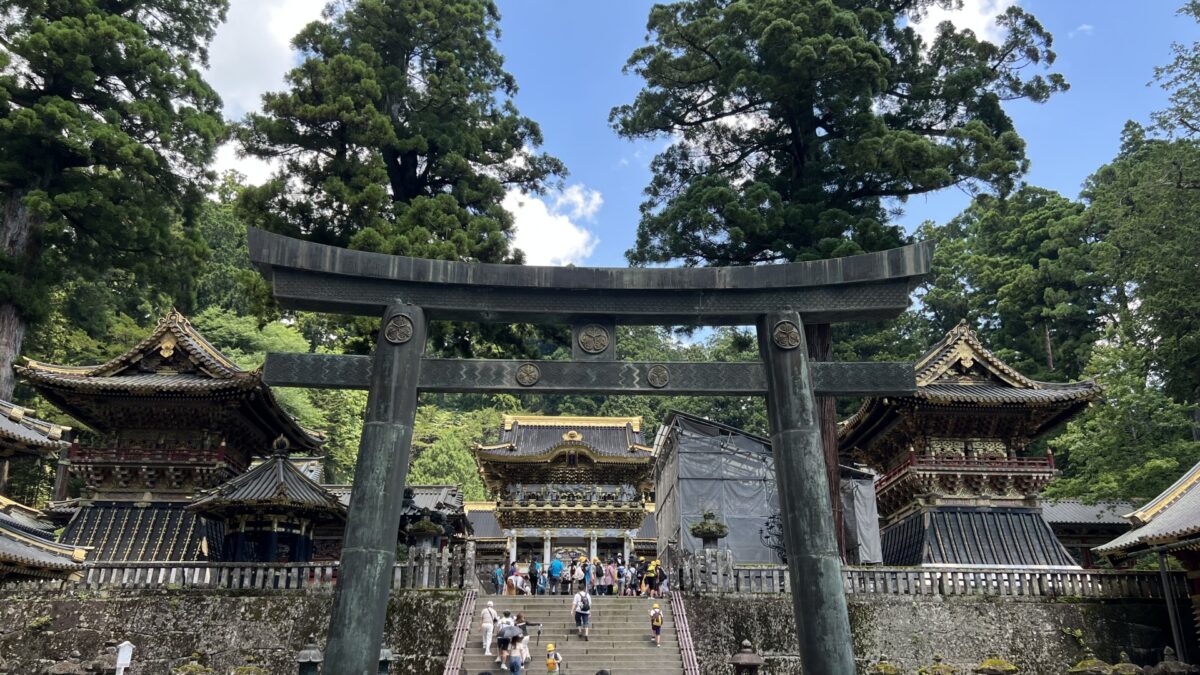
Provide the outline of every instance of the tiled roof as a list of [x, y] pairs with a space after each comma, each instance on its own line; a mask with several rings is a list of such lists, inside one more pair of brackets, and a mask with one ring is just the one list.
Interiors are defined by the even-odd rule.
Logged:
[[866, 399], [858, 411], [838, 425], [839, 440], [852, 445], [860, 441], [860, 436], [873, 437], [873, 432], [864, 430], [872, 427], [892, 404], [902, 401], [917, 401], [948, 405], [1039, 407], [1062, 412], [1049, 415], [1045, 422], [1048, 429], [1087, 403], [1099, 399], [1103, 393], [1101, 387], [1092, 380], [1069, 383], [1055, 383], [1032, 380], [1008, 366], [982, 344], [974, 331], [963, 320], [947, 333], [942, 340], [918, 360], [915, 366], [917, 391], [909, 396]]
[[88, 557], [94, 561], [187, 561], [219, 559], [219, 548], [223, 542], [223, 528], [220, 524], [186, 511], [183, 504], [155, 503], [144, 506], [126, 502], [100, 502], [82, 506], [67, 526], [60, 538], [61, 542], [94, 549]]
[[1134, 504], [1122, 501], [1104, 501], [1088, 504], [1079, 500], [1067, 499], [1042, 499], [1043, 518], [1050, 524], [1065, 524], [1084, 525], [1095, 524], [1128, 526], [1128, 521], [1124, 516], [1135, 510]]
[[434, 512], [452, 515], [463, 513], [463, 496], [458, 486], [450, 485], [437, 485], [433, 486], [406, 486], [403, 507], [405, 515], [418, 515], [422, 513]]
[[51, 539], [33, 534], [12, 526], [8, 521], [0, 520], [0, 576], [4, 572], [33, 575], [55, 575], [80, 569], [86, 556], [86, 551], [79, 547], [57, 543]]
[[653, 451], [645, 445], [640, 418], [612, 418], [549, 416], [505, 416], [499, 444], [490, 445], [476, 445], [476, 452], [493, 457], [535, 457], [549, 454], [566, 445], [586, 448], [598, 457], [653, 457]]
[[1200, 462], [1165, 491], [1142, 507], [1129, 515], [1134, 525], [1142, 525], [1093, 550], [1104, 555], [1127, 553], [1152, 546], [1174, 543], [1200, 534]]
[[345, 517], [346, 509], [336, 496], [300, 472], [284, 453], [276, 453], [270, 458], [246, 472], [207, 492], [187, 508], [190, 512], [214, 514], [234, 510], [241, 511], [269, 506], [320, 514], [336, 519]]
[[31, 416], [34, 411], [0, 399], [0, 448], [16, 451], [32, 452], [38, 454], [67, 447], [68, 443], [63, 437], [71, 428], [37, 419]]
[[279, 405], [269, 387], [263, 382], [261, 369], [248, 371], [238, 366], [219, 352], [177, 311], [173, 310], [161, 319], [150, 335], [121, 355], [102, 364], [86, 366], [65, 366], [26, 359], [23, 364], [14, 366], [17, 373], [69, 414], [102, 432], [110, 421], [77, 405], [78, 400], [120, 394], [140, 396], [206, 397], [241, 392], [258, 408], [259, 423], [272, 427], [272, 433], [286, 432], [295, 448], [317, 449], [323, 440], [320, 435], [301, 428]]
[[881, 534], [884, 564], [901, 566], [924, 565], [970, 565], [1024, 567], [1079, 567], [1059, 542], [1037, 509], [1009, 508], [958, 507], [919, 511], [885, 529]]
[[495, 510], [472, 510], [467, 513], [467, 517], [471, 525], [474, 538], [499, 538], [504, 536], [501, 528], [496, 518]]
[[14, 528], [30, 534], [47, 537], [52, 540], [54, 527], [51, 523], [46, 520], [41, 512], [0, 495], [0, 521]]

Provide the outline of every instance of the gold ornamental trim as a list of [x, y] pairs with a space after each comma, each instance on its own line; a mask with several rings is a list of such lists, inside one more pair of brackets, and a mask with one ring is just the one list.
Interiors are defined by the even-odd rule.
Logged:
[[505, 431], [511, 431], [514, 425], [518, 423], [523, 426], [552, 427], [589, 427], [622, 428], [628, 425], [632, 426], [632, 430], [637, 433], [641, 433], [643, 417], [603, 417], [573, 416], [519, 415], [504, 415], [503, 422]]

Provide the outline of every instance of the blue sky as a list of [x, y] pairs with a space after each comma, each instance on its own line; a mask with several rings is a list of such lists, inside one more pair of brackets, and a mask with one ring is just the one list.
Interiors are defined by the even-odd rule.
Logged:
[[[650, 158], [666, 141], [630, 143], [615, 136], [606, 120], [611, 107], [633, 100], [641, 80], [620, 70], [631, 52], [644, 41], [646, 17], [652, 2], [641, 0], [594, 2], [551, 0], [498, 0], [502, 15], [500, 48], [521, 89], [516, 100], [521, 111], [541, 124], [547, 151], [563, 160], [571, 171], [564, 190], [537, 199], [511, 195], [505, 204], [516, 214], [518, 245], [527, 252], [529, 263], [625, 266], [624, 252], [633, 244]], [[1171, 41], [1189, 43], [1200, 40], [1200, 27], [1175, 13], [1182, 0], [965, 0], [962, 11], [936, 14], [926, 25], [945, 18], [987, 34], [993, 16], [1015, 2], [1032, 12], [1053, 33], [1058, 60], [1054, 68], [1065, 75], [1072, 89], [1040, 105], [1017, 102], [1008, 107], [1027, 143], [1032, 166], [1027, 181], [1075, 197], [1085, 177], [1116, 154], [1122, 125], [1129, 119], [1143, 121], [1164, 103], [1164, 94], [1150, 85], [1154, 67], [1168, 62]], [[325, 0], [232, 0], [229, 18], [212, 45], [212, 66], [207, 76], [224, 99], [227, 116], [235, 120], [256, 107], [261, 92], [279, 88], [284, 71], [296, 61], [287, 44], [302, 25], [317, 18]], [[964, 207], [970, 198], [957, 189], [910, 199], [901, 222], [910, 228], [928, 218], [943, 223]], [[224, 148], [217, 168], [236, 168], [254, 182], [264, 180], [271, 167], [236, 157], [232, 148]]]

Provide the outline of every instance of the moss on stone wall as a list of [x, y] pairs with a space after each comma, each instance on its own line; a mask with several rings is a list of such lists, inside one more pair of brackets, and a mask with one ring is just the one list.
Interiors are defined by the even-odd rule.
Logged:
[[[944, 655], [947, 663], [974, 667], [993, 651], [1015, 662], [1026, 675], [1060, 675], [1081, 658], [1084, 646], [1091, 647], [1104, 660], [1115, 661], [1123, 649], [1138, 663], [1152, 663], [1170, 637], [1165, 606], [1161, 601], [1115, 601], [1089, 600], [1064, 602], [1038, 598], [948, 597], [874, 597], [853, 599], [849, 606], [855, 650], [864, 673], [868, 664], [884, 654], [906, 674], [930, 663], [935, 652]], [[726, 675], [733, 672], [726, 662], [744, 638], [750, 640], [766, 661], [762, 675], [798, 675], [801, 671], [790, 595], [722, 595], [686, 596], [688, 621], [704, 675]], [[1078, 629], [1082, 639], [1073, 636]]]
[[[312, 633], [322, 645], [334, 597], [330, 593], [185, 591], [179, 590], [126, 590], [122, 591], [44, 594], [0, 591], [0, 657], [14, 673], [39, 673], [48, 663], [64, 658], [76, 649], [86, 657], [100, 653], [106, 640], [128, 640], [134, 644], [138, 675], [167, 675], [173, 666], [183, 664], [194, 651], [217, 673], [226, 673], [246, 663], [247, 655], [266, 672], [283, 674], [295, 672], [294, 658]], [[462, 601], [460, 591], [406, 591], [391, 595], [384, 642], [397, 657], [394, 672], [412, 675], [441, 675]]]

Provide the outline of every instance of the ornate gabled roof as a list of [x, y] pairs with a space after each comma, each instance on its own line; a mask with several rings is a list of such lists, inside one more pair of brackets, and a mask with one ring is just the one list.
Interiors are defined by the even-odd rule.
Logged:
[[335, 520], [345, 518], [346, 510], [339, 498], [302, 473], [288, 458], [286, 440], [281, 437], [276, 443], [275, 452], [268, 460], [206, 493], [188, 507], [190, 511], [220, 518], [227, 514], [260, 511], [266, 508], [279, 509]]
[[171, 310], [158, 323], [150, 335], [122, 354], [102, 364], [86, 366], [66, 366], [27, 359], [14, 369], [52, 402], [79, 420], [102, 432], [130, 425], [114, 419], [113, 408], [104, 402], [117, 399], [167, 398], [189, 400], [241, 398], [253, 409], [244, 415], [252, 425], [263, 426], [268, 440], [282, 431], [297, 449], [316, 450], [324, 439], [302, 428], [280, 407], [269, 387], [263, 382], [261, 369], [244, 370], [222, 354], [178, 311]]
[[515, 416], [505, 415], [499, 443], [488, 445], [475, 444], [474, 450], [481, 458], [503, 461], [514, 457], [523, 460], [552, 458], [568, 447], [581, 449], [597, 461], [653, 460], [653, 448], [646, 445], [642, 430], [642, 417]]
[[28, 533], [46, 537], [52, 539], [54, 527], [42, 512], [0, 495], [0, 522], [6, 523], [10, 526]]
[[[1135, 511], [1125, 516], [1136, 528], [1095, 549], [1101, 555], [1123, 555], [1152, 546], [1170, 544], [1200, 535], [1200, 462], [1162, 493]], [[1194, 548], [1200, 548], [1199, 542]]]
[[31, 417], [34, 411], [0, 399], [0, 456], [16, 453], [24, 453], [40, 455], [66, 447], [68, 443], [64, 438], [71, 428], [62, 426]]
[[948, 332], [944, 338], [916, 363], [917, 397], [936, 402], [970, 402], [985, 405], [1008, 404], [1040, 405], [1093, 400], [1100, 395], [1100, 387], [1092, 380], [1074, 383], [1051, 383], [1032, 380], [1006, 365], [980, 342], [976, 333], [963, 320]]
[[964, 320], [950, 330], [942, 340], [916, 362], [917, 392], [907, 396], [867, 399], [856, 413], [839, 425], [839, 439], [843, 450], [871, 441], [888, 432], [892, 425], [898, 407], [953, 408], [976, 408], [981, 410], [1036, 410], [1023, 433], [1036, 437], [1063, 422], [1102, 394], [1102, 388], [1092, 380], [1070, 383], [1053, 383], [1034, 380], [1011, 368], [985, 347]]

